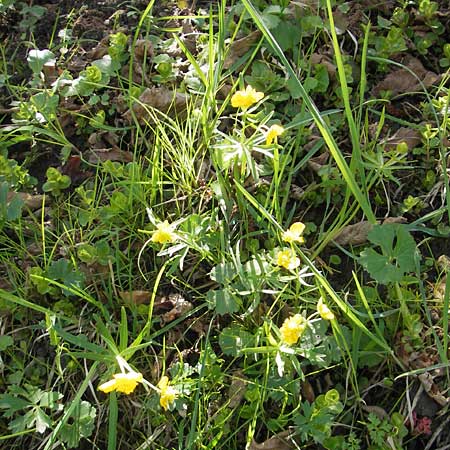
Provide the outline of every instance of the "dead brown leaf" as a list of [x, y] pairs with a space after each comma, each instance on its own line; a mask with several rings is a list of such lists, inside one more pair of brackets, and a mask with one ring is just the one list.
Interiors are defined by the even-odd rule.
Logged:
[[362, 221], [352, 225], [345, 226], [335, 238], [334, 242], [342, 246], [353, 245], [359, 245], [364, 244], [367, 240], [368, 233], [372, 230], [373, 224], [367, 221]]
[[407, 145], [409, 151], [413, 150], [416, 147], [421, 143], [421, 134], [419, 131], [406, 127], [400, 127], [396, 133], [385, 141], [385, 149], [388, 150], [396, 149], [397, 145], [403, 142]]
[[137, 305], [146, 304], [150, 303], [152, 293], [150, 291], [140, 290], [136, 290], [132, 291], [119, 291], [119, 295], [122, 300], [127, 304], [132, 304]]
[[[367, 242], [367, 237], [374, 225], [367, 221], [362, 221], [352, 225], [345, 226], [338, 234], [334, 239], [334, 242], [341, 246], [354, 245], [361, 245]], [[392, 223], [406, 223], [406, 218], [399, 216], [401, 217], [389, 217], [383, 220], [383, 224]], [[381, 223], [377, 220], [377, 224]]]
[[163, 323], [171, 322], [189, 311], [193, 309], [193, 304], [187, 301], [179, 294], [169, 294], [169, 300], [172, 304], [172, 308], [167, 312], [161, 315], [161, 319]]
[[127, 110], [123, 115], [126, 120], [131, 122], [133, 117], [133, 113], [141, 124], [147, 123], [151, 124], [155, 123], [157, 115], [153, 110], [156, 110], [165, 114], [174, 115], [180, 115], [185, 111], [188, 98], [186, 94], [173, 91], [164, 87], [151, 87], [153, 88], [148, 88], [139, 96], [139, 101], [134, 103], [131, 110]]
[[378, 83], [372, 90], [373, 95], [378, 96], [383, 91], [390, 91], [393, 96], [404, 93], [411, 93], [423, 90], [419, 81], [420, 79], [425, 87], [429, 87], [436, 83], [441, 76], [433, 72], [426, 70], [418, 58], [410, 58], [410, 59], [406, 66], [409, 70], [401, 68], [393, 71], [386, 76], [385, 79]]
[[138, 39], [136, 42], [134, 49], [134, 53], [136, 58], [139, 62], [143, 62], [144, 60], [149, 59], [154, 56], [154, 51], [152, 42], [146, 39]]
[[228, 407], [232, 409], [238, 406], [243, 400], [246, 388], [246, 382], [241, 371], [236, 371], [233, 375], [233, 379], [229, 388], [228, 394], [229, 400]]
[[133, 161], [133, 153], [119, 149], [120, 148], [115, 148], [111, 149], [93, 149], [89, 152], [88, 161], [93, 164], [106, 161], [114, 161], [127, 163]]
[[336, 78], [336, 73], [337, 69], [335, 65], [330, 57], [326, 55], [317, 53], [313, 53], [311, 56], [310, 60], [311, 64], [315, 65], [318, 64], [323, 65], [326, 69], [330, 78]]
[[254, 45], [258, 42], [262, 35], [262, 33], [258, 30], [257, 30], [242, 38], [234, 41], [231, 45], [226, 58], [224, 62], [224, 68], [228, 69]]
[[298, 447], [290, 440], [291, 435], [292, 435], [291, 431], [287, 430], [282, 432], [281, 432], [263, 442], [259, 444], [253, 439], [248, 449], [251, 450], [292, 450]]
[[11, 202], [17, 195], [24, 202], [25, 206], [29, 208], [33, 211], [37, 210], [43, 206], [43, 202], [44, 196], [42, 195], [34, 195], [22, 192], [15, 192], [11, 191], [7, 193], [7, 203]]

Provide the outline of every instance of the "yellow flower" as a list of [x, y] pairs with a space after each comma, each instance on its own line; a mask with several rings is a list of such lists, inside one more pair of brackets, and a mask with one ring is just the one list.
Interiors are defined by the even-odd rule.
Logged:
[[166, 411], [169, 406], [175, 399], [177, 395], [177, 391], [171, 386], [169, 386], [169, 380], [167, 376], [162, 376], [157, 386], [160, 390], [160, 404]]
[[176, 235], [173, 231], [173, 226], [169, 224], [167, 220], [163, 222], [156, 225], [157, 229], [153, 234], [151, 238], [151, 242], [162, 243], [160, 244], [171, 243], [176, 240]]
[[329, 321], [330, 321], [336, 318], [334, 314], [323, 301], [322, 297], [318, 300], [317, 306], [317, 310], [322, 319]]
[[113, 391], [121, 392], [127, 394], [131, 394], [135, 389], [138, 383], [142, 382], [143, 378], [143, 374], [136, 372], [130, 372], [126, 373], [113, 374], [113, 379], [109, 381], [104, 383], [97, 388], [104, 393], [109, 393]]
[[270, 126], [266, 135], [266, 145], [270, 145], [274, 142], [277, 142], [277, 137], [281, 135], [284, 131], [284, 128], [279, 125], [275, 124]]
[[258, 92], [253, 88], [249, 84], [245, 90], [237, 91], [231, 98], [231, 105], [236, 108], [242, 107], [240, 108], [246, 109], [259, 101], [264, 97], [264, 93]]
[[302, 235], [305, 229], [305, 225], [301, 222], [294, 222], [290, 227], [290, 228], [283, 233], [282, 240], [289, 243], [296, 242], [300, 243], [304, 243], [305, 241]]
[[302, 335], [306, 328], [307, 324], [306, 320], [300, 313], [286, 319], [283, 323], [280, 329], [281, 337], [282, 341], [287, 344], [292, 345], [296, 343]]
[[293, 270], [298, 267], [300, 266], [300, 260], [299, 258], [295, 256], [295, 254], [292, 250], [289, 249], [278, 252], [276, 260], [278, 266], [284, 267], [285, 269], [289, 270]]

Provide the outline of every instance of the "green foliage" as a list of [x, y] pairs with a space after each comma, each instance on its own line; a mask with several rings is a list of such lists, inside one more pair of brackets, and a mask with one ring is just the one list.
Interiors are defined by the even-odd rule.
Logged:
[[333, 389], [324, 394], [319, 395], [311, 405], [308, 401], [302, 403], [301, 413], [295, 417], [294, 421], [298, 429], [299, 436], [303, 442], [307, 442], [309, 439], [313, 439], [316, 443], [322, 443], [331, 436], [332, 427], [335, 417], [340, 414], [344, 407], [339, 400], [339, 394], [337, 390]]
[[0, 394], [0, 409], [4, 411], [3, 416], [9, 420], [8, 428], [14, 433], [19, 433], [30, 429], [35, 428], [38, 433], [44, 433], [46, 429], [52, 426], [51, 414], [62, 410], [63, 406], [59, 401], [64, 396], [58, 392], [48, 391], [44, 391], [34, 386], [28, 385], [21, 387], [14, 385], [9, 385], [7, 393]]
[[61, 174], [58, 169], [53, 167], [49, 167], [46, 172], [47, 181], [42, 186], [44, 192], [50, 192], [55, 195], [60, 195], [62, 190], [66, 189], [71, 185], [71, 180], [69, 176]]
[[415, 270], [415, 260], [419, 257], [414, 239], [404, 225], [400, 224], [384, 224], [382, 225], [375, 225], [368, 235], [369, 241], [376, 246], [380, 247], [381, 252], [377, 251], [372, 248], [368, 248], [361, 253], [359, 260], [360, 264], [364, 267], [375, 280], [382, 284], [385, 284], [402, 281], [405, 273]]
[[88, 401], [81, 401], [73, 410], [60, 430], [58, 436], [62, 441], [66, 443], [68, 448], [77, 448], [80, 442], [81, 438], [87, 438], [91, 435], [95, 427], [96, 409]]

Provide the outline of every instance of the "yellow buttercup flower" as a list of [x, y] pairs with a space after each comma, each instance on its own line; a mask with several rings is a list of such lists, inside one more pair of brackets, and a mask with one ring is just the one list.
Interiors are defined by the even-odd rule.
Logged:
[[283, 323], [280, 329], [281, 336], [282, 342], [291, 345], [296, 344], [299, 339], [302, 335], [306, 329], [307, 323], [306, 319], [300, 314], [295, 315], [286, 319]]
[[276, 261], [277, 265], [283, 267], [288, 270], [293, 270], [300, 266], [300, 260], [299, 258], [295, 256], [295, 254], [292, 250], [288, 249], [278, 252], [276, 259]]
[[245, 90], [237, 91], [231, 98], [231, 105], [236, 108], [241, 108], [246, 109], [254, 104], [258, 102], [264, 97], [264, 93], [258, 92], [252, 87], [248, 85]]
[[151, 242], [161, 243], [159, 244], [171, 243], [175, 241], [177, 236], [174, 232], [174, 228], [167, 220], [163, 222], [156, 225], [156, 230], [153, 234], [151, 238]]
[[168, 409], [170, 404], [175, 400], [177, 395], [177, 391], [173, 387], [169, 385], [169, 380], [167, 376], [162, 376], [160, 380], [157, 385], [160, 390], [160, 405], [166, 410]]
[[289, 243], [296, 242], [300, 243], [304, 243], [305, 241], [304, 237], [302, 237], [302, 235], [305, 229], [305, 225], [301, 222], [294, 222], [290, 227], [290, 228], [283, 233], [282, 240]]
[[317, 310], [322, 319], [329, 321], [330, 321], [336, 318], [334, 314], [323, 301], [322, 297], [318, 300], [317, 306]]
[[284, 132], [284, 128], [280, 125], [274, 124], [275, 125], [271, 125], [267, 132], [266, 137], [266, 145], [270, 145], [274, 142], [277, 142], [277, 138]]
[[126, 373], [113, 374], [113, 379], [109, 381], [104, 383], [97, 388], [104, 393], [109, 393], [115, 391], [124, 393], [128, 395], [132, 393], [135, 389], [138, 384], [142, 382], [143, 378], [143, 374], [136, 372], [130, 372]]

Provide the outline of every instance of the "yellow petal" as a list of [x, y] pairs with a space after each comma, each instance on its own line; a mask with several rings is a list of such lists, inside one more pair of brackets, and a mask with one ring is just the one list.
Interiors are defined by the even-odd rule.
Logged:
[[283, 233], [282, 240], [289, 243], [296, 242], [300, 243], [304, 243], [305, 241], [302, 235], [305, 229], [305, 225], [301, 222], [296, 222], [292, 224], [290, 228]]
[[266, 145], [270, 145], [275, 141], [276, 141], [278, 136], [279, 136], [284, 132], [284, 128], [282, 126], [274, 124], [269, 129], [266, 136]]
[[97, 389], [105, 393], [109, 393], [117, 389], [117, 383], [115, 379], [114, 379], [101, 384]]
[[283, 342], [289, 345], [292, 345], [296, 343], [305, 331], [307, 324], [306, 319], [302, 315], [297, 314], [289, 318], [284, 321], [280, 329], [281, 338]]
[[258, 92], [253, 88], [249, 84], [245, 90], [237, 91], [231, 98], [231, 105], [236, 108], [241, 108], [246, 109], [259, 101], [264, 97], [264, 93]]
[[169, 385], [169, 380], [167, 376], [162, 376], [160, 380], [156, 386], [160, 389], [160, 404], [166, 411], [172, 402], [176, 399], [177, 393], [176, 389]]
[[277, 265], [281, 266], [288, 270], [293, 270], [300, 266], [300, 260], [297, 256], [296, 258], [295, 254], [289, 249], [278, 252], [276, 259]]
[[154, 242], [163, 244], [168, 243], [173, 243], [176, 239], [176, 235], [173, 231], [173, 227], [167, 220], [163, 222], [156, 225], [157, 228], [151, 237], [151, 241]]
[[329, 321], [336, 319], [334, 314], [323, 301], [322, 297], [321, 297], [318, 302], [317, 307], [318, 312], [322, 319]]

